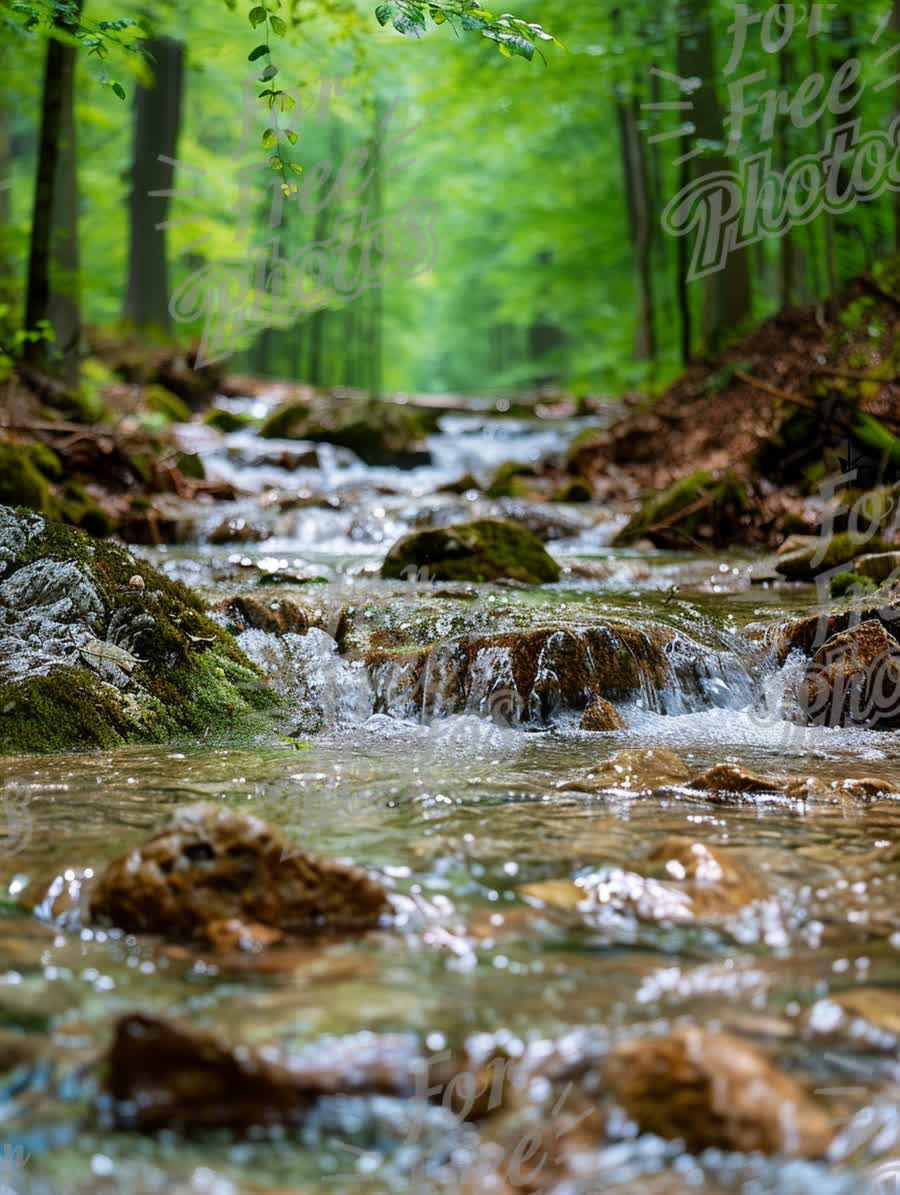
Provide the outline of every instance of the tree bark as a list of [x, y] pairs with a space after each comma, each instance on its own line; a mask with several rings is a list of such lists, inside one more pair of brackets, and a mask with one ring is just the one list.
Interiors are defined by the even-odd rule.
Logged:
[[[24, 328], [32, 332], [49, 323], [56, 337], [52, 346], [45, 338], [25, 343], [24, 359], [40, 370], [59, 369], [66, 384], [77, 383], [80, 326], [77, 281], [78, 251], [77, 192], [74, 109], [74, 77], [77, 47], [50, 36], [47, 47], [43, 85], [41, 121], [29, 254]], [[68, 22], [58, 21], [57, 28], [66, 36], [76, 33], [80, 1]], [[62, 282], [74, 262], [75, 284], [66, 295]]]
[[166, 224], [170, 207], [170, 196], [156, 193], [172, 190], [175, 172], [171, 161], [175, 159], [181, 118], [184, 69], [184, 49], [182, 43], [167, 37], [151, 37], [145, 45], [153, 63], [154, 79], [151, 87], [136, 87], [134, 103], [134, 124], [129, 211], [129, 245], [128, 274], [123, 318], [144, 335], [166, 336], [170, 328], [168, 264]]

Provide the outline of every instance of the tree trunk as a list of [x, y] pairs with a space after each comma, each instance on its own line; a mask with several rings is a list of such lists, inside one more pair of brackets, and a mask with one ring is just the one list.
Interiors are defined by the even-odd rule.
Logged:
[[[686, 0], [681, 9], [678, 42], [678, 74], [684, 79], [698, 79], [701, 83], [692, 94], [693, 108], [689, 115], [693, 128], [692, 136], [683, 138], [683, 154], [695, 148], [698, 141], [721, 144], [724, 139], [722, 112], [717, 93], [712, 20], [709, 0]], [[708, 347], [714, 349], [752, 313], [752, 287], [748, 252], [746, 248], [729, 251], [722, 268], [706, 277], [704, 292], [704, 332]], [[687, 164], [689, 180], [730, 169], [729, 159], [722, 152], [714, 151]]]
[[[616, 80], [614, 88], [624, 186], [630, 235], [633, 250], [638, 299], [635, 334], [635, 356], [638, 361], [654, 360], [656, 352], [652, 274], [650, 253], [651, 237], [651, 205], [647, 162], [642, 138], [638, 122], [639, 116], [636, 99], [629, 95], [621, 80]], [[617, 8], [612, 15], [613, 30], [621, 36], [621, 12]]]
[[[26, 344], [24, 354], [31, 366], [41, 369], [59, 368], [67, 385], [77, 382], [80, 325], [77, 286], [78, 244], [76, 159], [74, 139], [74, 82], [76, 47], [51, 36], [48, 42], [43, 85], [41, 122], [29, 254], [24, 328], [31, 332], [48, 323], [53, 329], [55, 340], [52, 346], [43, 338]], [[58, 21], [58, 28], [69, 36], [76, 31], [81, 2], [77, 0], [69, 22]], [[76, 285], [66, 293], [62, 284], [74, 261]], [[54, 318], [62, 321], [57, 327]]]
[[[380, 282], [371, 289], [369, 337], [369, 389], [372, 396], [380, 396], [383, 386], [383, 284]], [[372, 193], [371, 222], [377, 226], [383, 216], [382, 173], [382, 128], [383, 106], [380, 99], [376, 97], [374, 112], [371, 160], [371, 183]]]
[[151, 87], [137, 87], [135, 91], [133, 149], [129, 203], [129, 253], [127, 287], [122, 317], [144, 335], [166, 336], [170, 328], [167, 237], [166, 224], [170, 206], [169, 192], [173, 185], [175, 169], [171, 162], [175, 159], [181, 116], [184, 69], [184, 49], [181, 43], [167, 37], [151, 37], [145, 44], [153, 62], [154, 79]]
[[[795, 300], [795, 262], [793, 238], [789, 228], [781, 234], [779, 245], [779, 304], [781, 308], [791, 306]], [[777, 142], [778, 160], [778, 167], [782, 175], [787, 170], [790, 160], [790, 147], [788, 143], [788, 133], [791, 126], [789, 115], [780, 115], [778, 122]], [[788, 42], [778, 54], [779, 72], [779, 83], [783, 91], [788, 90], [792, 76], [792, 60]]]

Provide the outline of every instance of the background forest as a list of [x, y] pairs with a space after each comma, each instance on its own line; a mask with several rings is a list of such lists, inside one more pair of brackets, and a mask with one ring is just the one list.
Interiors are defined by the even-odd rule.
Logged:
[[[435, 243], [431, 268], [347, 300], [337, 293], [289, 326], [247, 326], [237, 338], [235, 366], [245, 372], [391, 391], [503, 391], [553, 380], [582, 394], [670, 380], [684, 362], [781, 306], [822, 299], [895, 245], [898, 224], [891, 192], [836, 217], [827, 214], [733, 255], [714, 282], [686, 282], [688, 240], [663, 234], [660, 213], [677, 190], [724, 159], [770, 150], [775, 167], [820, 149], [841, 116], [827, 109], [802, 129], [783, 110], [768, 118], [762, 98], [775, 87], [794, 91], [811, 72], [833, 78], [846, 60], [860, 57], [865, 89], [852, 111], [866, 129], [886, 129], [898, 101], [882, 5], [814, 6], [775, 53], [778, 30], [751, 26], [736, 70], [731, 68], [733, 4], [694, 0], [679, 5], [523, 3], [516, 14], [551, 31], [561, 46], [541, 40], [532, 61], [496, 54], [498, 42], [462, 30], [459, 17], [426, 35], [396, 7], [359, 2], [297, 3], [284, 10], [273, 0], [273, 49], [280, 85], [300, 101], [279, 119], [297, 138], [283, 141], [287, 173], [300, 191], [287, 197], [277, 230], [283, 255], [330, 236], [363, 208], [429, 210]], [[58, 63], [74, 58], [72, 127], [60, 140], [72, 165], [56, 199], [53, 236], [56, 351], [72, 340], [74, 296], [79, 296], [83, 326], [194, 338], [198, 324], [170, 321], [169, 300], [199, 269], [246, 254], [270, 240], [274, 188], [282, 181], [260, 139], [271, 120], [253, 82], [270, 59], [247, 60], [259, 39], [243, 11], [214, 0], [187, 6], [88, 2], [73, 46], [58, 43]], [[2, 274], [7, 352], [16, 355], [15, 332], [26, 326], [24, 302], [35, 193], [49, 16], [66, 14], [67, 5], [4, 5], [2, 129], [0, 135]], [[328, 200], [319, 164], [359, 162], [379, 163], [378, 182], [340, 201]], [[730, 80], [755, 73], [756, 114], [745, 117], [737, 144], [726, 145]]]

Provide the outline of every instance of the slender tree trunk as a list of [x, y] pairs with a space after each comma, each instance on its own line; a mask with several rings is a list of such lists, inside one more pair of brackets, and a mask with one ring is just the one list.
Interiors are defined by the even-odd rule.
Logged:
[[[700, 84], [692, 94], [693, 108], [689, 116], [694, 127], [690, 138], [684, 137], [684, 152], [689, 152], [700, 141], [715, 144], [725, 140], [722, 113], [716, 89], [716, 75], [710, 0], [685, 0], [681, 8], [678, 42], [678, 74], [684, 79], [700, 79]], [[748, 252], [746, 248], [729, 252], [722, 268], [705, 279], [704, 298], [704, 331], [708, 347], [716, 349], [725, 337], [733, 333], [752, 312], [752, 286]], [[729, 169], [731, 164], [722, 152], [714, 152], [689, 162], [689, 180]]]
[[165, 335], [170, 329], [167, 239], [166, 224], [170, 207], [168, 192], [172, 189], [175, 171], [174, 165], [181, 118], [184, 69], [184, 49], [181, 43], [167, 37], [151, 37], [145, 45], [153, 64], [154, 78], [152, 86], [135, 88], [133, 147], [129, 204], [129, 247], [128, 274], [123, 318], [145, 335]]
[[[624, 186], [630, 235], [633, 250], [638, 299], [635, 335], [635, 356], [638, 361], [652, 361], [656, 354], [652, 273], [650, 252], [651, 230], [650, 194], [647, 161], [638, 122], [639, 116], [636, 99], [629, 95], [621, 79], [616, 79], [614, 89]], [[619, 36], [622, 32], [621, 10], [615, 9], [612, 15], [613, 29]]]
[[[383, 386], [383, 296], [382, 283], [371, 288], [369, 336], [369, 389], [372, 396], [380, 396]], [[371, 160], [372, 167], [371, 182], [371, 222], [377, 226], [380, 222], [383, 214], [382, 173], [382, 130], [383, 106], [379, 97], [375, 99]]]
[[[679, 316], [680, 346], [681, 363], [686, 366], [693, 361], [693, 325], [690, 288], [688, 278], [690, 260], [689, 245], [686, 237], [682, 236], [676, 240], [676, 297]], [[689, 184], [691, 177], [690, 164], [686, 161], [682, 161], [679, 170], [678, 188], [679, 192]], [[682, 156], [689, 152], [687, 139], [682, 138]]]
[[[62, 310], [54, 281], [56, 251], [63, 250], [63, 267], [74, 260], [77, 270], [77, 202], [76, 159], [74, 141], [74, 82], [76, 47], [52, 37], [48, 41], [43, 85], [41, 121], [28, 267], [25, 318], [25, 328], [32, 332], [45, 322], [53, 326], [55, 342], [52, 348], [44, 339], [26, 343], [24, 358], [38, 369], [49, 369], [54, 358], [61, 359], [63, 377], [68, 382], [77, 381], [79, 324], [77, 290], [70, 294], [65, 323], [57, 327], [52, 325], [53, 316], [60, 318]], [[77, 0], [69, 22], [58, 21], [58, 28], [65, 34], [75, 34], [81, 1]], [[70, 224], [60, 229], [62, 238], [53, 236], [58, 221], [69, 216]]]
[[[782, 308], [790, 306], [795, 302], [795, 259], [793, 238], [789, 229], [782, 233], [779, 243], [779, 303]], [[781, 174], [788, 168], [790, 157], [790, 148], [788, 144], [788, 132], [790, 128], [790, 118], [783, 114], [778, 121], [777, 139], [778, 165]], [[778, 56], [779, 70], [779, 83], [783, 91], [790, 86], [792, 75], [792, 60], [788, 42], [781, 50]]]

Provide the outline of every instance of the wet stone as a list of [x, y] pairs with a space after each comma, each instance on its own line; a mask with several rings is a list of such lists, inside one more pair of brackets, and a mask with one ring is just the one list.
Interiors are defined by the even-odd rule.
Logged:
[[800, 685], [799, 704], [803, 720], [816, 725], [840, 726], [861, 725], [884, 729], [900, 726], [900, 644], [876, 619], [868, 619], [852, 629], [834, 635], [819, 648]]
[[565, 790], [593, 792], [611, 789], [625, 789], [637, 792], [649, 792], [662, 787], [684, 784], [691, 779], [690, 769], [678, 755], [670, 751], [658, 748], [619, 751], [561, 787]]
[[361, 931], [375, 926], [390, 912], [386, 894], [379, 882], [360, 869], [313, 855], [286, 842], [276, 828], [261, 820], [210, 802], [182, 807], [146, 843], [108, 865], [91, 897], [91, 915], [126, 931], [153, 933], [176, 939], [221, 937], [224, 923], [236, 922], [227, 935], [240, 941], [243, 935], [259, 945], [261, 930], [303, 934]]
[[763, 1053], [728, 1034], [685, 1028], [667, 1036], [626, 1042], [612, 1051], [605, 1072], [611, 1095], [641, 1130], [669, 1139], [681, 1139], [692, 1152], [715, 1149], [816, 1158], [823, 1157], [833, 1134], [831, 1119], [795, 1079], [776, 1068]]
[[625, 722], [615, 707], [608, 701], [601, 697], [595, 697], [589, 704], [582, 717], [580, 724], [582, 730], [598, 732], [606, 732], [620, 730], [625, 728]]

